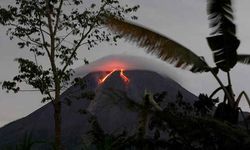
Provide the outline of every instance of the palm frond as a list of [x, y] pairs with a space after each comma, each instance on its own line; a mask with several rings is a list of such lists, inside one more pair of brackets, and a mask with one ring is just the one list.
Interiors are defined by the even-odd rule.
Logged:
[[244, 64], [250, 64], [250, 55], [245, 54], [241, 54], [237, 56], [237, 61]]
[[232, 22], [234, 18], [233, 15], [233, 10], [231, 6], [232, 5], [231, 0], [206, 0], [208, 1], [207, 6], [208, 19], [210, 20], [210, 24], [209, 25], [212, 30], [211, 35], [216, 34], [222, 34], [226, 32], [231, 34], [235, 35], [236, 31], [236, 28], [234, 23]]
[[230, 34], [231, 35], [224, 33], [226, 34], [211, 36], [213, 37], [208, 37], [207, 39], [209, 46], [211, 49], [213, 53], [214, 61], [215, 62], [217, 67], [226, 72], [230, 70], [230, 68], [233, 68], [237, 62], [237, 51], [236, 51], [239, 46], [240, 42], [236, 37]]
[[210, 28], [212, 28], [211, 37], [207, 37], [208, 43], [213, 53], [215, 63], [216, 63], [217, 67], [226, 72], [233, 68], [237, 62], [237, 49], [240, 43], [240, 42], [235, 35], [236, 31], [236, 27], [234, 23], [233, 22], [233, 13], [231, 0], [206, 0], [208, 1], [207, 8], [208, 18], [210, 21]]
[[127, 40], [135, 43], [140, 47], [146, 49], [146, 52], [149, 53], [156, 55], [159, 58], [170, 63], [171, 64], [175, 64], [175, 67], [179, 67], [183, 69], [189, 68], [189, 70], [195, 73], [196, 72], [200, 72], [209, 71], [209, 68], [206, 62], [200, 57], [195, 54], [190, 50], [178, 43], [171, 39], [144, 27], [128, 22], [119, 20], [115, 18], [109, 17], [106, 22], [106, 26], [112, 31], [119, 34], [120, 35]]

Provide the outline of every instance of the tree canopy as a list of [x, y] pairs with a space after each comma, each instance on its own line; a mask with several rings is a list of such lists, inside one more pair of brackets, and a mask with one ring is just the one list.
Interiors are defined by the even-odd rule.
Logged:
[[[32, 58], [17, 58], [19, 72], [13, 79], [13, 81], [5, 81], [2, 86], [8, 90], [12, 90], [17, 93], [20, 89], [16, 83], [23, 82], [40, 91], [44, 95], [43, 102], [48, 100], [52, 101], [54, 108], [55, 130], [55, 139], [56, 149], [62, 149], [61, 140], [61, 106], [60, 95], [62, 90], [69, 80], [73, 72], [70, 66], [78, 59], [77, 53], [83, 45], [89, 49], [103, 42], [116, 42], [116, 36], [113, 36], [103, 28], [104, 16], [112, 15], [122, 19], [126, 17], [131, 17], [133, 20], [137, 18], [130, 13], [135, 12], [140, 6], [134, 6], [122, 5], [119, 0], [101, 0], [97, 1], [75, 0], [14, 0], [14, 4], [4, 8], [0, 7], [0, 25], [8, 27], [7, 34], [11, 40], [16, 39], [20, 49], [28, 50], [34, 57]], [[39, 64], [39, 59], [44, 56], [44, 57], [48, 58], [48, 65]]]

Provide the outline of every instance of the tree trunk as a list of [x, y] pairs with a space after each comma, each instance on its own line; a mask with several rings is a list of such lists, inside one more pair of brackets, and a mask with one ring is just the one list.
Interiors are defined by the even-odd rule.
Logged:
[[55, 131], [54, 129], [55, 133], [55, 146], [56, 150], [62, 150], [61, 135], [61, 105], [60, 100], [55, 100], [54, 105], [54, 115]]

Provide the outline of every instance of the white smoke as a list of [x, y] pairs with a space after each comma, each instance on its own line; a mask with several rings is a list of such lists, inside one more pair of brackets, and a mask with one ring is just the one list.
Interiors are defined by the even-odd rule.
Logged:
[[178, 82], [179, 81], [178, 76], [174, 72], [173, 66], [170, 66], [166, 63], [162, 61], [151, 58], [137, 56], [127, 55], [111, 55], [104, 57], [93, 62], [87, 65], [84, 65], [79, 67], [75, 69], [75, 72], [72, 78], [83, 77], [89, 73], [93, 72], [102, 71], [111, 71], [115, 69], [119, 69], [130, 70], [146, 70], [153, 71], [162, 75], [163, 76], [167, 76], [174, 80]]

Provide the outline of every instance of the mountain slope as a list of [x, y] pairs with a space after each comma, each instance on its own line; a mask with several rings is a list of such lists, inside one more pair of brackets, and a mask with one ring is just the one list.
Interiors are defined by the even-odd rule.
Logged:
[[[145, 91], [153, 93], [167, 91], [167, 96], [164, 101], [174, 101], [178, 92], [182, 93], [185, 101], [191, 102], [198, 99], [197, 97], [181, 87], [179, 84], [167, 77], [163, 77], [155, 72], [143, 70], [130, 70], [124, 72], [124, 75], [129, 78], [129, 82], [124, 82], [120, 75], [119, 71], [116, 71], [107, 78], [105, 82], [99, 84], [97, 81], [110, 72], [93, 72], [83, 77], [83, 79], [87, 85], [82, 89], [79, 85], [75, 85], [66, 90], [61, 96], [63, 104], [62, 107], [62, 137], [64, 145], [66, 145], [68, 149], [76, 149], [81, 143], [81, 139], [84, 137], [91, 127], [88, 121], [93, 114], [97, 119], [104, 131], [110, 133], [117, 133], [124, 130], [128, 131], [131, 133], [135, 131], [138, 121], [138, 116], [137, 112], [130, 111], [125, 104], [125, 97], [115, 93], [120, 93], [125, 94], [128, 98], [141, 104]], [[25, 117], [0, 128], [0, 149], [2, 149], [3, 145], [15, 145], [27, 133], [32, 133], [32, 140], [38, 140], [53, 141], [53, 131], [54, 127], [53, 120], [53, 111], [52, 104], [48, 102], [48, 104]], [[90, 100], [82, 95], [87, 92], [94, 92], [95, 96], [93, 100]], [[48, 149], [48, 145], [43, 144], [43, 146], [39, 145], [36, 145], [35, 149]], [[79, 113], [79, 109], [87, 111], [86, 114]], [[67, 103], [71, 103], [71, 105], [67, 105]]]

